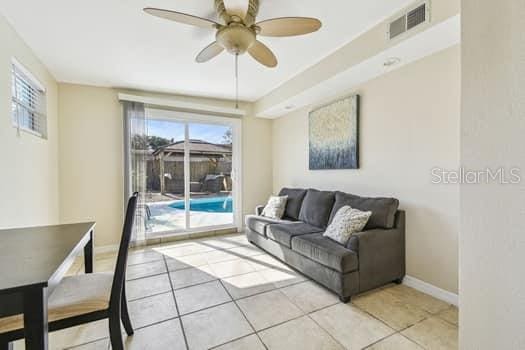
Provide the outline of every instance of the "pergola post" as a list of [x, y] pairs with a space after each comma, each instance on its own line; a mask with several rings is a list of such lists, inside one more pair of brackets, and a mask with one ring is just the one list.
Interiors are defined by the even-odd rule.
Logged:
[[165, 166], [164, 155], [164, 151], [161, 151], [159, 155], [159, 169], [160, 175], [159, 173], [160, 179], [160, 191], [162, 195], [165, 193]]

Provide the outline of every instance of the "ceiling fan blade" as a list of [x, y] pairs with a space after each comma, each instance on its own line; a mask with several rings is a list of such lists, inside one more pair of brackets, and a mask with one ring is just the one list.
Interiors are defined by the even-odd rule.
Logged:
[[164, 9], [153, 8], [144, 8], [144, 11], [149, 14], [158, 17], [185, 24], [212, 29], [217, 27], [219, 24], [211, 20], [191, 15]]
[[266, 66], [271, 68], [276, 67], [278, 63], [277, 59], [271, 50], [265, 45], [261, 41], [256, 41], [248, 50], [249, 54], [256, 60], [260, 63]]
[[320, 29], [322, 24], [318, 19], [302, 17], [285, 17], [281, 18], [278, 18], [262, 21], [256, 24], [260, 29], [259, 35], [265, 36], [280, 37], [302, 35], [314, 32]]
[[205, 48], [197, 55], [196, 60], [199, 63], [203, 63], [208, 61], [220, 54], [225, 49], [216, 42], [213, 42], [213, 43], [209, 45]]

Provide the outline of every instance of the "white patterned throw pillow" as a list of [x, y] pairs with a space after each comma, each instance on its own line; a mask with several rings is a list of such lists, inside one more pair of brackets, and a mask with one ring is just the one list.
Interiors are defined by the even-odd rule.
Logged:
[[287, 200], [288, 196], [271, 196], [268, 201], [262, 212], [262, 216], [268, 217], [274, 219], [281, 219], [284, 214]]
[[323, 235], [343, 245], [345, 245], [353, 234], [362, 231], [372, 214], [371, 210], [365, 212], [349, 207], [351, 206], [343, 206], [338, 210], [331, 223], [328, 227]]

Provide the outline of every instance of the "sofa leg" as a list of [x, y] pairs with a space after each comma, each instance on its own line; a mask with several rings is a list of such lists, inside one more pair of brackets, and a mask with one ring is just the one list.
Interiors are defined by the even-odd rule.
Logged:
[[340, 296], [339, 295], [339, 299], [341, 302], [346, 304], [346, 303], [350, 302], [351, 298], [351, 296], [346, 297]]
[[395, 279], [393, 282], [398, 285], [401, 284], [402, 284], [403, 279], [401, 278], [397, 278], [399, 279]]

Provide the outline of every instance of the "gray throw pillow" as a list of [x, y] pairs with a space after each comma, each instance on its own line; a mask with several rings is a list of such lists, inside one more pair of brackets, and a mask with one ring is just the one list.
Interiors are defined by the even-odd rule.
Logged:
[[262, 216], [268, 217], [274, 219], [281, 219], [283, 216], [286, 208], [287, 196], [271, 196], [268, 201], [262, 212]]
[[299, 220], [307, 223], [313, 226], [321, 228], [326, 228], [329, 220], [330, 214], [334, 205], [335, 196], [334, 192], [326, 191], [321, 191], [313, 189], [308, 189], [306, 196], [304, 197], [299, 215]]
[[342, 192], [336, 192], [335, 197], [335, 201], [329, 222], [330, 224], [339, 208], [346, 205], [362, 211], [371, 211], [372, 215], [369, 220], [365, 228], [367, 230], [379, 228], [384, 229], [390, 229], [394, 227], [395, 221], [395, 216], [400, 202], [396, 198], [368, 197], [364, 197]]
[[343, 245], [346, 245], [351, 236], [355, 233], [361, 232], [367, 223], [372, 213], [371, 211], [364, 212], [350, 207], [351, 206], [343, 206], [336, 213], [331, 223], [327, 228], [323, 236], [327, 237]]
[[303, 200], [308, 190], [303, 189], [287, 188], [282, 188], [278, 195], [281, 196], [288, 196], [284, 217], [286, 219], [291, 219], [295, 221], [299, 220], [299, 216]]

